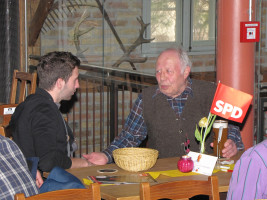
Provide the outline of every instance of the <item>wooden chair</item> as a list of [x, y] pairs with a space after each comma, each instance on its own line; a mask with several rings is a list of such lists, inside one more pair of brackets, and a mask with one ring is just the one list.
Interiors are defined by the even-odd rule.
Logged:
[[0, 126], [0, 135], [5, 136], [5, 130], [3, 126]]
[[[6, 136], [7, 136], [6, 132], [5, 131], [6, 126], [8, 126], [9, 122], [14, 111], [16, 106], [20, 103], [25, 100], [26, 94], [26, 87], [29, 86], [28, 89], [28, 94], [32, 94], [35, 93], [36, 88], [37, 84], [37, 74], [35, 71], [34, 73], [20, 72], [18, 70], [14, 70], [11, 89], [10, 99], [9, 104], [0, 104], [0, 115], [1, 119], [0, 126], [0, 134]], [[18, 101], [16, 104], [17, 94], [18, 93]]]
[[99, 184], [95, 183], [92, 183], [89, 189], [70, 189], [60, 190], [43, 193], [29, 197], [25, 198], [25, 195], [22, 193], [17, 194], [14, 196], [14, 200], [60, 200], [74, 200], [72, 199], [79, 200], [101, 200], [100, 189], [100, 188]]
[[189, 180], [170, 182], [158, 184], [150, 186], [148, 182], [142, 183], [140, 185], [140, 199], [143, 200], [153, 200], [165, 198], [172, 199], [188, 199], [197, 195], [208, 195], [210, 200], [220, 200], [219, 193], [218, 180], [217, 176], [209, 176], [208, 181], [194, 180]]
[[[17, 92], [19, 89], [19, 94], [18, 103], [20, 103], [25, 100], [26, 92], [26, 87], [29, 82], [28, 94], [32, 94], [35, 93], [36, 88], [37, 84], [37, 74], [36, 72], [32, 73], [24, 72], [19, 72], [18, 70], [14, 70], [13, 75], [11, 90], [10, 99], [9, 104], [15, 104], [16, 102]], [[18, 84], [20, 81], [20, 88], [18, 88]]]
[[0, 120], [1, 118], [0, 127], [0, 134], [6, 137], [10, 137], [6, 130], [6, 129], [9, 124], [10, 119], [11, 121], [11, 117], [15, 109], [18, 104], [2, 104], [4, 105], [0, 105]]

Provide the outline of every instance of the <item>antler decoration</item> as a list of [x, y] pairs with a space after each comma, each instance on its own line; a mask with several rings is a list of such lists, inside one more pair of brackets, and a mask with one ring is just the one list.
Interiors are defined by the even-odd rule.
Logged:
[[135, 41], [129, 48], [125, 50], [123, 56], [119, 59], [111, 66], [116, 67], [118, 67], [121, 63], [125, 62], [129, 62], [133, 68], [133, 70], [136, 70], [134, 63], [142, 63], [146, 62], [147, 58], [148, 57], [136, 58], [131, 58], [130, 55], [133, 50], [137, 48], [136, 47], [144, 43], [148, 43], [155, 39], [145, 39], [143, 36], [146, 29], [149, 25], [149, 23], [145, 24], [141, 16], [136, 20], [140, 23], [141, 27], [141, 28], [139, 31], [139, 36]]
[[87, 48], [83, 50], [82, 50], [80, 46], [80, 42], [79, 38], [83, 35], [89, 32], [94, 29], [94, 27], [90, 27], [86, 29], [82, 30], [80, 30], [80, 25], [85, 21], [88, 16], [86, 13], [87, 11], [86, 9], [82, 16], [80, 20], [76, 23], [74, 27], [74, 31], [73, 38], [74, 42], [77, 52], [77, 56], [81, 58], [82, 58], [83, 61], [87, 63], [88, 62], [83, 54], [83, 52], [87, 51], [89, 49]]
[[[80, 1], [80, 3], [79, 4], [76, 0], [73, 2], [70, 0], [66, 0], [68, 1], [63, 2], [64, 4], [59, 6], [59, 2], [54, 3], [53, 6], [52, 6], [44, 24], [47, 27], [51, 30], [50, 24], [51, 25], [52, 25], [54, 29], [55, 27], [53, 24], [53, 22], [57, 24], [59, 19], [64, 17], [63, 12], [67, 17], [69, 13], [74, 14], [72, 13], [76, 12], [76, 7], [80, 8], [81, 7], [99, 7], [94, 3], [84, 3]], [[73, 40], [75, 47], [77, 51], [76, 55], [80, 58], [83, 62], [88, 63], [88, 61], [84, 55], [83, 53], [88, 50], [88, 48], [84, 49], [81, 49], [80, 44], [80, 37], [84, 35], [94, 29], [94, 26], [98, 25], [96, 24], [92, 22], [91, 21], [92, 27], [82, 29], [81, 27], [82, 23], [87, 22], [87, 25], [89, 21], [86, 21], [87, 17], [89, 16], [88, 11], [88, 9], [86, 9], [78, 22], [76, 22], [72, 30], [70, 30], [69, 35]], [[43, 28], [46, 32], [47, 31], [44, 25]], [[50, 16], [51, 18], [53, 21], [50, 20]]]
[[[44, 25], [50, 29], [51, 29], [50, 25], [54, 28], [53, 22], [58, 23], [57, 19], [63, 17], [69, 13], [75, 12], [77, 7], [79, 8], [85, 6], [98, 7], [103, 16], [110, 28], [121, 48], [124, 54], [111, 66], [117, 67], [124, 62], [128, 62], [132, 67], [133, 70], [136, 70], [134, 63], [143, 63], [147, 61], [147, 57], [135, 57], [130, 55], [138, 46], [144, 43], [148, 43], [155, 39], [145, 39], [143, 36], [146, 29], [149, 25], [144, 23], [142, 17], [138, 17], [137, 20], [140, 24], [141, 28], [139, 31], [139, 35], [133, 44], [129, 48], [125, 48], [123, 44], [108, 15], [102, 4], [101, 5], [100, 0], [95, 0], [97, 5], [89, 3], [84, 3], [79, 0], [80, 4], [76, 1], [78, 0], [74, 0], [74, 3], [70, 0], [65, 1], [65, 5], [60, 7], [58, 2], [54, 3], [50, 10], [49, 8], [50, 13], [49, 14], [51, 21], [48, 16], [46, 21], [44, 21]], [[93, 29], [93, 27], [91, 27], [81, 30], [80, 25], [85, 21], [87, 17], [84, 13], [81, 19], [75, 25], [73, 32], [73, 39], [77, 52], [77, 56], [81, 57], [86, 63], [87, 61], [83, 53], [88, 49], [82, 50], [80, 47], [80, 43], [79, 38]], [[41, 27], [45, 32], [46, 30], [45, 26]]]
[[125, 62], [129, 62], [133, 69], [134, 70], [136, 70], [134, 63], [142, 63], [146, 61], [147, 59], [147, 57], [139, 58], [130, 58], [130, 53], [138, 46], [143, 43], [148, 43], [155, 39], [145, 39], [143, 38], [143, 34], [149, 24], [146, 24], [144, 23], [142, 18], [137, 18], [137, 19], [141, 26], [140, 34], [136, 41], [127, 49], [124, 46], [122, 42], [109, 17], [108, 14], [99, 0], [95, 0], [99, 8], [99, 9], [110, 28], [120, 46], [120, 47], [124, 53], [123, 56], [112, 65], [114, 67], [118, 67], [121, 63]]

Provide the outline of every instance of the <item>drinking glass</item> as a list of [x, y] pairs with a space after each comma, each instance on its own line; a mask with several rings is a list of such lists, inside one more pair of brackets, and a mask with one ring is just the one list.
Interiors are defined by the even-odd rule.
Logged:
[[213, 124], [214, 140], [214, 147], [213, 145], [214, 152], [214, 156], [217, 156], [218, 158], [222, 158], [222, 151], [224, 147], [224, 143], [226, 142], [228, 133], [228, 121], [224, 120], [215, 120]]

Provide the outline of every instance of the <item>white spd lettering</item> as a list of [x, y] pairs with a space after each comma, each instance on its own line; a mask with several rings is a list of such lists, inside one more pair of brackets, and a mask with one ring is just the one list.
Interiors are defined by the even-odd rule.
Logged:
[[232, 105], [228, 103], [224, 103], [222, 100], [218, 100], [217, 102], [216, 100], [216, 107], [214, 107], [214, 111], [219, 112], [217, 113], [221, 112], [224, 116], [227, 113], [231, 113], [231, 117], [234, 118], [239, 118], [241, 117], [243, 112], [241, 108], [234, 106], [232, 106]]

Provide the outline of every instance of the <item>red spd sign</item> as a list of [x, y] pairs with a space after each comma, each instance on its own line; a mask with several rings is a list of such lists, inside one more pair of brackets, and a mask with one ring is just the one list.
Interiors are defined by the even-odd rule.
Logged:
[[217, 87], [213, 101], [210, 112], [213, 114], [220, 116], [226, 119], [242, 123], [242, 122], [251, 103], [252, 99], [252, 95], [243, 92], [219, 83]]

